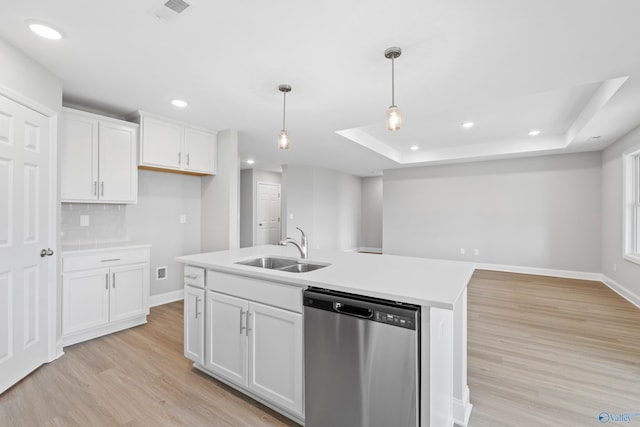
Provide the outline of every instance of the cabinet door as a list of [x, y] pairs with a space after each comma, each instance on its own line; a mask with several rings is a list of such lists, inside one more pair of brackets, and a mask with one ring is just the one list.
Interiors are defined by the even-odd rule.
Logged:
[[95, 201], [98, 197], [98, 133], [99, 125], [97, 119], [66, 113], [62, 115], [61, 132], [58, 151], [60, 165], [61, 195], [61, 201]]
[[143, 117], [141, 125], [141, 150], [140, 165], [155, 167], [177, 169], [181, 169], [183, 161], [182, 154], [184, 132], [182, 126], [148, 117]]
[[200, 364], [204, 364], [204, 302], [205, 290], [189, 286], [185, 286], [184, 293], [184, 355], [189, 359]]
[[63, 274], [62, 295], [62, 334], [65, 335], [104, 325], [109, 322], [109, 269], [105, 268], [72, 273]]
[[111, 281], [110, 310], [110, 320], [111, 322], [146, 314], [147, 313], [148, 287], [144, 285], [149, 281], [149, 276], [148, 264], [136, 264], [110, 268]]
[[250, 370], [249, 386], [253, 392], [298, 415], [303, 416], [303, 350], [302, 315], [288, 311], [256, 303], [250, 303], [249, 310], [249, 358]]
[[184, 138], [186, 159], [185, 160], [184, 169], [188, 171], [211, 174], [215, 174], [215, 164], [217, 141], [216, 134], [195, 129], [189, 128], [185, 128]]
[[235, 383], [247, 387], [247, 345], [246, 316], [248, 309], [248, 301], [209, 291], [206, 291], [206, 300], [207, 304], [205, 309], [206, 323], [205, 329], [207, 336], [205, 354], [205, 367], [210, 370]]
[[135, 203], [137, 199], [137, 166], [136, 162], [137, 134], [137, 129], [113, 123], [101, 122], [99, 129], [99, 200], [107, 202], [130, 202]]

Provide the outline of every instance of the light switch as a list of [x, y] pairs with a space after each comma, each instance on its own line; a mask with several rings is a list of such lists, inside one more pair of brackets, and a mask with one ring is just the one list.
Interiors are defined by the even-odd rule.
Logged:
[[187, 219], [186, 221], [186, 214], [180, 214], [179, 218], [179, 222], [182, 224], [186, 223]]

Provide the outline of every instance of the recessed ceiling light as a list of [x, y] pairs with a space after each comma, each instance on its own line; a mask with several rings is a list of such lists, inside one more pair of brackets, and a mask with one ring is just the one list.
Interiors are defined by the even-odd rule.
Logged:
[[415, 145], [413, 145], [409, 148], [413, 151], [415, 151], [419, 150], [419, 146]]
[[36, 21], [31, 20], [26, 22], [27, 25], [30, 30], [41, 37], [52, 40], [59, 40], [63, 38], [62, 32], [52, 27], [51, 25]]
[[184, 100], [178, 99], [172, 99], [171, 101], [172, 105], [179, 108], [183, 108], [188, 106], [188, 102]]
[[540, 131], [535, 129], [528, 132], [529, 137], [530, 136], [536, 136], [540, 134]]
[[462, 125], [463, 128], [468, 129], [473, 127], [474, 126], [474, 122], [470, 122], [470, 121], [468, 122], [464, 122]]
[[252, 159], [248, 159], [246, 162], [246, 163], [251, 165], [255, 163], [256, 162]]

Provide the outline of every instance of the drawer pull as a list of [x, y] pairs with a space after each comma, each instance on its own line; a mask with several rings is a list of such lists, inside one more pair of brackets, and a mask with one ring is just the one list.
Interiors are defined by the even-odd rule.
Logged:
[[185, 278], [194, 280], [199, 278], [199, 276], [194, 274], [187, 274], [183, 276], [185, 277]]
[[100, 261], [102, 262], [109, 262], [118, 261], [121, 259], [119, 258], [115, 258], [111, 259], [106, 259]]

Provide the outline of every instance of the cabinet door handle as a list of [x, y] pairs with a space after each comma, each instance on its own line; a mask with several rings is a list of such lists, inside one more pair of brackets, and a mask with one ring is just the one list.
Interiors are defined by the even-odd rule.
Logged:
[[189, 166], [190, 162], [190, 155], [188, 152], [186, 158], [187, 162], [186, 160], [186, 165]]
[[101, 196], [104, 196], [104, 181], [102, 181], [101, 184]]
[[108, 284], [109, 286], [109, 276], [107, 272], [105, 275], [105, 289], [107, 290], [109, 289]]
[[178, 155], [178, 165], [181, 165], [181, 152], [179, 152]]
[[246, 315], [246, 326], [245, 328], [246, 332], [246, 336], [248, 337], [251, 330], [250, 326], [249, 328], [250, 322], [251, 311], [247, 310]]
[[116, 282], [116, 278], [115, 274], [116, 274], [115, 272], [113, 273], [112, 288], [115, 288]]
[[246, 326], [243, 326], [243, 320], [245, 312], [241, 309], [240, 310], [240, 335], [242, 335], [244, 330], [246, 329]]
[[198, 318], [201, 313], [201, 312], [198, 311], [198, 308], [199, 302], [202, 300], [198, 297], [196, 297], [195, 306], [195, 319], [199, 319]]
[[114, 258], [110, 259], [104, 259], [100, 261], [102, 262], [107, 262], [118, 261], [121, 259], [119, 258]]
[[98, 182], [96, 181], [94, 181], [93, 184], [93, 195], [96, 195], [97, 197], [97, 186]]

